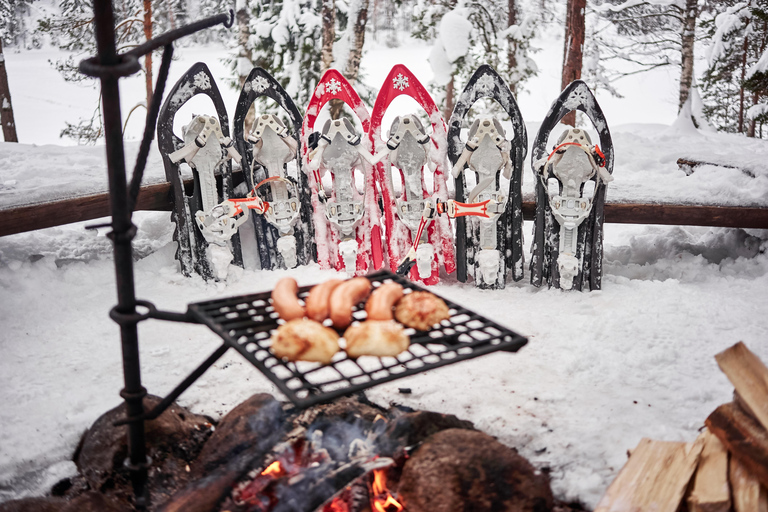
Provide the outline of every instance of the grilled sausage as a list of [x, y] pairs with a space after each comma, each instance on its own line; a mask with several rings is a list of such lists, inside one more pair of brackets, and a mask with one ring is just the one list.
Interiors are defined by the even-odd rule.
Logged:
[[344, 282], [336, 287], [331, 294], [330, 299], [330, 317], [335, 327], [340, 329], [345, 328], [351, 324], [352, 320], [352, 307], [361, 302], [369, 295], [372, 286], [369, 280], [363, 277], [357, 277]]
[[394, 304], [402, 298], [404, 293], [403, 288], [400, 284], [394, 282], [390, 282], [382, 285], [373, 291], [369, 299], [366, 304], [367, 320], [393, 320], [393, 310]]
[[309, 294], [306, 299], [306, 311], [308, 318], [322, 323], [329, 315], [330, 305], [330, 298], [333, 290], [344, 281], [337, 279], [330, 279], [311, 288]]
[[271, 295], [274, 309], [283, 320], [288, 321], [305, 317], [305, 311], [298, 299], [298, 284], [294, 278], [286, 277], [278, 281], [273, 290]]

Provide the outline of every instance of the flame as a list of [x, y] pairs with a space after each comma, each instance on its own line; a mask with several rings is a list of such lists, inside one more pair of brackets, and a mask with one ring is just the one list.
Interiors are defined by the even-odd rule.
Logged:
[[276, 478], [282, 476], [285, 472], [281, 465], [279, 460], [276, 460], [260, 473], [265, 476], [271, 476]]
[[387, 488], [386, 481], [386, 469], [376, 469], [372, 472], [374, 477], [371, 486], [373, 496], [372, 503], [375, 512], [390, 512], [394, 511], [401, 512], [404, 508], [394, 497]]

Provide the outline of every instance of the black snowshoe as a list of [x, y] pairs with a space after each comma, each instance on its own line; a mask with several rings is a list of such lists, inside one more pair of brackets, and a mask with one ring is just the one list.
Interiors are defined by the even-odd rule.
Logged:
[[[539, 287], [545, 280], [548, 285], [563, 289], [601, 289], [603, 244], [604, 203], [607, 183], [612, 181], [614, 154], [611, 136], [604, 116], [594, 96], [583, 81], [576, 80], [565, 89], [553, 104], [541, 125], [532, 149], [532, 165], [536, 186], [536, 207], [533, 244], [530, 267], [532, 284]], [[593, 145], [586, 130], [566, 127], [551, 152], [546, 151], [550, 133], [565, 114], [579, 109], [588, 116], [599, 136], [599, 146]]]
[[[472, 76], [457, 102], [449, 122], [448, 141], [455, 185], [456, 201], [467, 203], [486, 203], [488, 218], [473, 217], [456, 217], [456, 248], [457, 278], [464, 283], [470, 274], [479, 288], [504, 289], [507, 273], [510, 269], [515, 282], [523, 278], [522, 194], [521, 190], [523, 162], [527, 152], [527, 131], [517, 103], [508, 86], [492, 67], [483, 64]], [[513, 129], [513, 138], [508, 141], [498, 119], [491, 116], [479, 117], [472, 122], [466, 144], [461, 140], [460, 133], [464, 120], [473, 104], [483, 97], [491, 98], [500, 104], [510, 117]], [[467, 192], [466, 172], [475, 172], [477, 186]], [[501, 175], [510, 180], [508, 191], [501, 190]]]
[[[232, 259], [239, 266], [243, 265], [240, 241], [238, 234], [225, 241], [206, 226], [205, 216], [222, 201], [233, 196], [232, 160], [239, 161], [240, 157], [229, 137], [229, 122], [223, 100], [212, 75], [205, 63], [196, 63], [182, 76], [169, 93], [160, 111], [157, 125], [158, 145], [165, 167], [166, 177], [172, 186], [174, 207], [172, 218], [176, 225], [174, 238], [178, 243], [176, 258], [180, 263], [182, 273], [189, 277], [194, 271], [207, 280], [222, 276], [222, 267], [226, 267]], [[215, 107], [216, 116], [195, 115], [189, 124], [184, 127], [183, 141], [173, 133], [174, 118], [183, 105], [198, 94], [208, 95]], [[191, 196], [186, 195], [183, 185], [181, 166], [183, 162], [189, 164], [194, 178], [194, 189]]]
[[[306, 173], [301, 172], [300, 137], [303, 118], [290, 96], [270, 74], [261, 68], [254, 68], [247, 78], [240, 95], [234, 117], [234, 136], [236, 147], [243, 158], [242, 167], [250, 193], [260, 196], [270, 207], [261, 215], [252, 215], [262, 269], [291, 268], [316, 260], [316, 249], [311, 218], [311, 195]], [[287, 114], [290, 124], [286, 127], [277, 115], [257, 112], [249, 132], [245, 132], [246, 117], [251, 106], [257, 99], [264, 96], [273, 99]], [[296, 173], [288, 173], [288, 164], [295, 160]]]

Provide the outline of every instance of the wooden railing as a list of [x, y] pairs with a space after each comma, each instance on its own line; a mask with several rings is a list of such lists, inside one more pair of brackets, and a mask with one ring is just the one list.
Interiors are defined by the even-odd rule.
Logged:
[[[605, 203], [605, 222], [613, 223], [707, 226], [768, 229], [768, 208], [699, 205], [647, 204]], [[108, 194], [104, 193], [71, 198], [38, 204], [0, 209], [0, 236], [14, 234], [81, 221], [86, 221], [110, 215]], [[172, 211], [171, 187], [170, 183], [160, 183], [142, 187], [137, 200], [136, 210]], [[535, 204], [527, 201], [523, 203], [523, 212], [525, 220], [533, 220]], [[184, 180], [186, 192], [191, 194], [192, 179]]]

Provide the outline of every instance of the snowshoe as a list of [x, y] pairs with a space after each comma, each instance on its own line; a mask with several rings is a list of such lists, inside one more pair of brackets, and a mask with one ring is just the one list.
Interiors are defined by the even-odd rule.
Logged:
[[[523, 278], [522, 224], [522, 169], [527, 150], [527, 131], [517, 103], [508, 86], [492, 67], [483, 64], [471, 77], [456, 104], [449, 123], [448, 141], [449, 157], [453, 166], [452, 173], [455, 180], [456, 200], [469, 203], [487, 202], [488, 218], [475, 217], [456, 217], [456, 246], [457, 278], [464, 283], [471, 274], [477, 287], [489, 289], [504, 288], [508, 271], [516, 282]], [[466, 143], [461, 140], [460, 133], [464, 120], [473, 104], [482, 97], [491, 98], [500, 104], [510, 117], [513, 130], [513, 139], [508, 140], [498, 119], [492, 116], [483, 116], [473, 120]], [[466, 176], [467, 172], [475, 172], [476, 186], [468, 192]], [[500, 177], [510, 180], [508, 190], [503, 190]]]
[[[174, 207], [172, 218], [176, 225], [174, 238], [178, 243], [176, 258], [180, 263], [182, 273], [189, 277], [194, 271], [205, 279], [220, 278], [226, 276], [226, 268], [232, 259], [239, 267], [243, 265], [240, 240], [237, 234], [227, 234], [209, 223], [210, 215], [221, 201], [233, 196], [232, 159], [239, 162], [240, 158], [229, 135], [229, 122], [223, 100], [208, 67], [202, 63], [196, 63], [182, 76], [169, 93], [160, 111], [157, 124], [158, 146], [162, 156], [167, 178], [172, 186]], [[215, 106], [216, 116], [196, 115], [183, 130], [183, 139], [178, 138], [173, 132], [174, 118], [184, 104], [198, 94], [208, 95]], [[181, 163], [189, 164], [194, 178], [194, 189], [191, 196], [186, 195], [182, 179]]]
[[[367, 142], [348, 119], [343, 118], [327, 121], [321, 131], [317, 132], [315, 124], [323, 106], [330, 101], [336, 99], [345, 102], [360, 121], [364, 132], [369, 132], [370, 117], [366, 108], [353, 88], [337, 70], [331, 68], [323, 76], [317, 86], [308, 105], [302, 128], [302, 143], [303, 169], [308, 173], [310, 186], [313, 190], [312, 201], [318, 261], [322, 268], [334, 267], [338, 270], [345, 270], [350, 275], [361, 275], [367, 273], [371, 267], [378, 269], [383, 265], [383, 257], [379, 221], [380, 215], [375, 192], [372, 157]], [[326, 171], [330, 172], [332, 179], [332, 190], [330, 196], [326, 195], [322, 180]], [[361, 193], [355, 180], [355, 169], [363, 174], [363, 185]], [[310, 148], [310, 135], [314, 142]]]
[[[410, 270], [411, 280], [432, 284], [439, 282], [439, 266], [443, 264], [448, 274], [455, 270], [455, 253], [450, 223], [447, 217], [440, 217], [429, 223], [426, 232], [419, 231], [426, 200], [431, 197], [433, 203], [447, 201], [447, 163], [445, 159], [447, 143], [446, 126], [438, 109], [430, 95], [416, 78], [405, 66], [398, 64], [393, 67], [378, 94], [372, 113], [369, 135], [377, 159], [384, 158], [375, 167], [376, 182], [382, 197], [389, 263], [392, 270], [397, 271], [398, 263], [403, 260], [418, 233], [422, 237], [417, 247], [416, 266]], [[410, 96], [425, 110], [432, 126], [432, 136], [428, 135], [419, 118], [412, 114], [396, 117], [384, 141], [381, 124], [387, 109], [393, 100], [400, 95]], [[426, 166], [433, 172], [433, 194], [429, 192], [425, 182]], [[393, 180], [394, 170], [399, 171], [401, 193], [397, 195]]]
[[[258, 194], [269, 206], [263, 215], [252, 215], [262, 269], [289, 268], [307, 264], [316, 258], [310, 203], [310, 191], [307, 177], [301, 170], [301, 163], [297, 156], [303, 118], [293, 101], [279, 83], [267, 72], [261, 68], [253, 68], [246, 80], [238, 101], [234, 117], [234, 137], [237, 149], [243, 157], [242, 167], [251, 196]], [[245, 134], [245, 120], [251, 105], [263, 95], [272, 99], [287, 113], [290, 125], [286, 127], [277, 115], [257, 112], [249, 132]], [[296, 160], [296, 173], [292, 175], [288, 170], [289, 163]]]
[[[607, 183], [613, 180], [612, 176], [614, 155], [611, 136], [603, 113], [586, 83], [577, 79], [564, 90], [553, 104], [541, 125], [532, 149], [532, 166], [536, 182], [536, 206], [533, 243], [530, 268], [532, 285], [540, 286], [544, 280], [551, 286], [567, 290], [601, 289], [604, 204]], [[583, 129], [566, 127], [550, 153], [546, 148], [550, 134], [563, 116], [574, 110], [580, 110], [589, 117], [599, 136], [599, 145], [593, 145], [587, 132]]]

